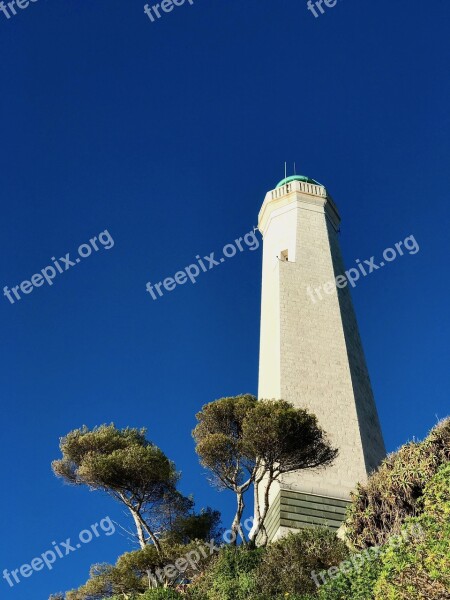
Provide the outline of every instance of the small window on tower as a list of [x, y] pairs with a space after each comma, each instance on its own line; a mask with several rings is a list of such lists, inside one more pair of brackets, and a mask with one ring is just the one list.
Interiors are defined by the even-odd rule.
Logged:
[[288, 250], [286, 249], [281, 252], [281, 260], [284, 261], [288, 261]]

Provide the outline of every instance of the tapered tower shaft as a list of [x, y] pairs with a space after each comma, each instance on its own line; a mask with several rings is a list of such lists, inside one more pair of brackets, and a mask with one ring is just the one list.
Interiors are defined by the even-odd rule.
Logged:
[[[265, 528], [271, 540], [291, 529], [325, 524], [336, 529], [341, 524], [350, 493], [385, 457], [385, 448], [348, 285], [327, 293], [323, 291], [323, 286], [345, 272], [339, 246], [338, 235], [340, 219], [336, 206], [324, 187], [313, 180], [302, 176], [286, 178], [267, 194], [259, 214], [259, 228], [263, 236], [263, 256], [259, 388], [259, 398], [280, 398], [313, 412], [339, 453], [334, 465], [317, 473], [310, 471], [296, 472], [285, 476], [271, 491], [271, 506]], [[322, 290], [319, 297], [314, 288]]]

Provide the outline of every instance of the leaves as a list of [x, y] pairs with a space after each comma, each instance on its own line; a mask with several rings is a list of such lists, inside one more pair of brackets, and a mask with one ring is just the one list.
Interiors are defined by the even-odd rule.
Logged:
[[142, 549], [146, 544], [152, 543], [160, 550], [159, 537], [169, 525], [167, 521], [167, 514], [179, 512], [184, 499], [184, 513], [193, 505], [189, 500], [184, 498], [176, 489], [179, 477], [174, 465], [159, 448], [145, 437], [146, 430], [127, 428], [120, 430], [110, 423], [90, 430], [86, 427], [72, 431], [61, 439], [60, 446], [62, 458], [52, 462], [54, 474], [70, 484], [79, 485], [86, 485], [92, 489], [104, 491], [126, 506], [130, 512], [135, 525], [137, 538]]
[[268, 490], [273, 482], [285, 473], [303, 469], [322, 468], [331, 464], [337, 455], [337, 450], [331, 447], [324, 432], [318, 424], [315, 416], [282, 400], [258, 400], [253, 396], [247, 394], [234, 397], [226, 397], [205, 405], [197, 415], [198, 423], [193, 433], [201, 464], [210, 470], [213, 475], [213, 480], [220, 488], [233, 490], [238, 495], [238, 509], [232, 525], [232, 531], [236, 532], [243, 508], [242, 495], [246, 493], [253, 483], [257, 489], [264, 484], [266, 488], [263, 493], [256, 496], [264, 496], [264, 507], [256, 507], [257, 526], [252, 535], [262, 527], [268, 508]]
[[400, 532], [401, 527], [407, 517], [419, 515], [423, 512], [422, 498], [426, 484], [436, 473], [440, 466], [450, 460], [450, 417], [436, 425], [424, 441], [408, 443], [387, 457], [377, 472], [370, 476], [367, 484], [358, 486], [353, 495], [346, 523], [348, 539], [358, 549], [384, 544], [391, 534]]
[[62, 458], [51, 463], [54, 473], [69, 483], [77, 485], [86, 485], [93, 489], [100, 489], [116, 495], [122, 495], [132, 503], [144, 504], [157, 501], [170, 491], [174, 491], [179, 477], [174, 465], [159, 448], [145, 438], [145, 430], [127, 428], [120, 431], [113, 424], [97, 427], [92, 430], [85, 427], [73, 431], [61, 439], [60, 446]]
[[337, 450], [330, 446], [322, 429], [318, 426], [316, 417], [305, 410], [296, 408], [286, 401], [280, 400], [264, 400], [259, 402], [247, 416], [243, 425], [244, 450], [248, 455], [258, 458], [261, 464], [277, 476], [281, 474], [297, 470], [322, 467], [331, 464], [337, 455]]
[[245, 419], [257, 403], [257, 399], [252, 395], [247, 394], [238, 396], [222, 398], [206, 405], [202, 409], [196, 416], [198, 423], [193, 432], [193, 436], [196, 442], [196, 451], [200, 459], [201, 464], [212, 472], [215, 483], [220, 487], [230, 489], [234, 491], [240, 486], [251, 479], [255, 464], [255, 457], [246, 455], [244, 449], [243, 428]]

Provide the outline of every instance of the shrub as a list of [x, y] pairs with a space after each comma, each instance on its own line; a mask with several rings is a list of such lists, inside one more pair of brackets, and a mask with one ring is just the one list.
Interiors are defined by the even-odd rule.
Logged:
[[450, 465], [444, 465], [426, 486], [422, 503], [423, 511], [422, 517], [409, 519], [403, 529], [413, 527], [421, 533], [421, 537], [410, 538], [408, 542], [397, 547], [393, 546], [388, 549], [383, 559], [383, 569], [375, 589], [375, 600], [450, 600]]
[[156, 588], [158, 589], [148, 590], [142, 594], [133, 595], [131, 596], [127, 594], [125, 595], [109, 597], [103, 596], [104, 600], [126, 600], [148, 600], [182, 600], [183, 596], [175, 590], [168, 588]]
[[[345, 572], [341, 571], [319, 589], [319, 600], [450, 600], [450, 464], [442, 466], [434, 477], [425, 485], [423, 496], [417, 504], [422, 516], [407, 518], [398, 536], [392, 535], [384, 547], [378, 549], [377, 559], [373, 548], [352, 556], [353, 568], [347, 568]], [[372, 559], [368, 560], [370, 554]]]
[[248, 600], [255, 587], [254, 572], [261, 559], [264, 549], [249, 549], [241, 547], [226, 547], [216, 556], [210, 565], [205, 571], [188, 589], [186, 595], [189, 600]]
[[426, 483], [435, 475], [440, 466], [450, 461], [450, 417], [436, 426], [424, 441], [409, 443], [387, 457], [377, 472], [371, 475], [366, 485], [359, 485], [353, 496], [346, 523], [348, 539], [355, 549], [361, 549], [373, 546], [383, 545], [392, 534], [398, 534], [406, 518], [420, 515], [423, 509], [421, 501]]
[[184, 597], [180, 593], [175, 590], [168, 588], [158, 588], [153, 590], [149, 590], [142, 595], [137, 596], [135, 600], [180, 600]]
[[332, 579], [328, 574], [324, 575], [326, 582], [319, 590], [318, 596], [319, 600], [374, 600], [374, 587], [382, 568], [380, 557], [384, 550], [378, 547], [376, 551], [372, 550], [368, 550], [355, 554], [350, 557], [350, 561], [345, 562], [342, 569]]
[[276, 542], [269, 545], [254, 573], [255, 581], [255, 590], [251, 599], [258, 600], [265, 598], [275, 598], [287, 595], [288, 599], [298, 598], [302, 595], [316, 595], [316, 585], [312, 577], [312, 573], [324, 570], [339, 563], [349, 556], [345, 543], [338, 539], [335, 533], [326, 528], [303, 529], [296, 533], [292, 533]]
[[349, 555], [344, 543], [330, 530], [324, 529], [306, 529], [287, 536], [263, 549], [231, 548], [224, 548], [208, 568], [187, 591], [187, 600], [313, 600], [317, 598], [316, 586], [312, 578], [312, 571], [327, 569], [333, 565], [338, 564]]
[[127, 594], [125, 595], [109, 597], [103, 596], [104, 600], [126, 600], [148, 600], [182, 600], [183, 596], [175, 590], [168, 588], [157, 588], [159, 589], [148, 590], [144, 593], [131, 596]]

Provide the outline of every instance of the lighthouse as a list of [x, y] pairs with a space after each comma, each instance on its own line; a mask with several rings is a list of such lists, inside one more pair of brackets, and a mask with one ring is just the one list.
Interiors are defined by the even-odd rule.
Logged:
[[[286, 474], [271, 487], [270, 506], [265, 525], [269, 540], [276, 540], [287, 532], [306, 527], [326, 526], [337, 530], [343, 521], [350, 494], [358, 482], [364, 482], [385, 456], [385, 448], [348, 283], [343, 276], [345, 271], [339, 244], [340, 217], [336, 205], [325, 187], [309, 177], [295, 175], [285, 178], [267, 193], [259, 213], [258, 227], [263, 237], [262, 290], [258, 397], [266, 399], [283, 399], [316, 415], [320, 425], [339, 454], [332, 466], [317, 472], [306, 470]], [[312, 295], [311, 290], [324, 288], [328, 284], [327, 294]], [[330, 285], [337, 278], [340, 285]]]

